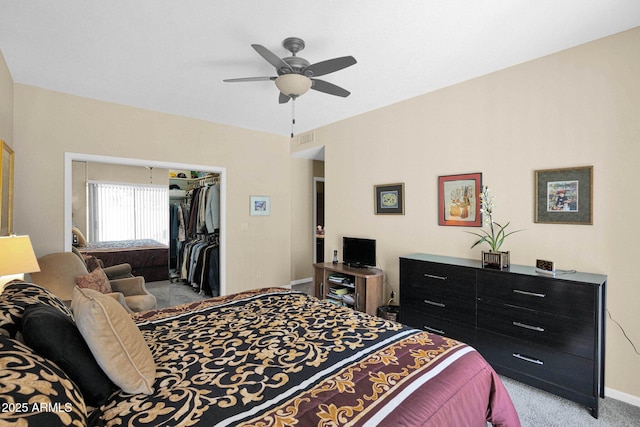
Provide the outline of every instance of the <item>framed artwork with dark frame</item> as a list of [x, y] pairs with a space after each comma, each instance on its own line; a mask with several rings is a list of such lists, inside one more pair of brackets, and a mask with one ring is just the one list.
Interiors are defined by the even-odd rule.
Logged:
[[593, 225], [593, 166], [540, 170], [535, 170], [535, 223], [570, 224]]
[[383, 214], [389, 214], [404, 215], [404, 183], [396, 183], [396, 184], [374, 185], [374, 195], [375, 207], [374, 211], [376, 215]]
[[438, 190], [439, 195], [438, 204], [438, 213], [439, 225], [444, 226], [457, 226], [478, 227], [482, 227], [482, 215], [480, 211], [480, 194], [482, 186], [482, 173], [470, 173], [466, 174], [438, 176]]

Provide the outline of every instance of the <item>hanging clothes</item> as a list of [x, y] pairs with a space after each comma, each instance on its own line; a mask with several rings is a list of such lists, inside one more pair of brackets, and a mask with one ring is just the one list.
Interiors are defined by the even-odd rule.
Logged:
[[219, 277], [219, 240], [217, 235], [208, 235], [210, 236], [200, 238], [186, 242], [183, 248], [183, 253], [181, 271], [182, 278], [196, 291], [202, 294], [213, 296], [218, 296], [220, 288]]
[[195, 187], [186, 192], [184, 199], [172, 205], [171, 228], [171, 241], [175, 248], [175, 271], [180, 280], [191, 286], [194, 290], [202, 294], [216, 296], [220, 293], [219, 254], [220, 203], [220, 184], [215, 182]]

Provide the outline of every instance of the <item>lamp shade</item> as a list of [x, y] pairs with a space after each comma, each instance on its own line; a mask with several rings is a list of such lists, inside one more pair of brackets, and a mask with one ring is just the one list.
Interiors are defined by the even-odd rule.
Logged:
[[298, 74], [284, 74], [275, 79], [275, 84], [281, 93], [290, 97], [295, 98], [307, 92], [312, 87], [312, 80], [305, 76]]
[[12, 275], [17, 274], [36, 272], [40, 272], [40, 269], [31, 244], [29, 236], [6, 236], [0, 238], [0, 276]]

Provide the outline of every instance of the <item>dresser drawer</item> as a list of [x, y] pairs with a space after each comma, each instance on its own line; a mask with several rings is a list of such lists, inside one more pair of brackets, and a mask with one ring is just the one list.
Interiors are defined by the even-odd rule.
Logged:
[[501, 303], [570, 317], [594, 323], [596, 314], [596, 288], [588, 284], [543, 277], [536, 277], [483, 270], [478, 272], [477, 279], [477, 294], [479, 300], [484, 301]]
[[567, 317], [509, 306], [500, 306], [479, 302], [477, 308], [477, 327], [489, 331], [547, 346], [557, 350], [569, 353], [589, 359], [594, 359], [595, 349], [594, 323], [582, 321]]
[[594, 377], [594, 365], [592, 360], [582, 358], [528, 342], [509, 338], [501, 335], [478, 330], [476, 348], [491, 365], [500, 373], [502, 368], [546, 382], [590, 397], [595, 394]]
[[475, 299], [475, 286], [476, 274], [473, 269], [467, 269], [449, 265], [402, 259], [400, 261], [400, 281], [402, 288], [402, 292], [408, 296], [421, 298], [436, 295], [447, 295], [462, 298]]
[[403, 322], [409, 326], [429, 332], [455, 339], [463, 342], [472, 346], [475, 346], [475, 326], [451, 320], [445, 319], [441, 317], [427, 314], [423, 311], [419, 311], [410, 307], [408, 308], [403, 308], [402, 315]]
[[476, 300], [465, 298], [459, 298], [453, 295], [449, 295], [445, 294], [441, 295], [425, 293], [411, 296], [401, 295], [401, 306], [406, 307], [411, 307], [416, 310], [430, 314], [475, 325], [476, 305]]

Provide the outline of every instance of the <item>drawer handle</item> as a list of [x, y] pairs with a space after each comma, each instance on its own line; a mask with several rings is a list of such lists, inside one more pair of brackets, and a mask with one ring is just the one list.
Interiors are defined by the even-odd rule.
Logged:
[[546, 294], [529, 292], [516, 289], [515, 290], [514, 288], [513, 293], [516, 293], [528, 296], [532, 296], [542, 298], [546, 297]]
[[426, 299], [425, 298], [424, 303], [435, 306], [443, 308], [445, 307], [445, 304], [437, 302], [431, 301]]
[[545, 363], [544, 362], [538, 359], [531, 358], [526, 356], [524, 356], [518, 353], [513, 353], [512, 356], [519, 359], [532, 363], [540, 365], [542, 365]]
[[511, 323], [515, 326], [517, 326], [523, 328], [540, 332], [544, 332], [545, 329], [541, 327], [529, 325], [520, 322], [514, 321]]
[[440, 276], [428, 274], [425, 273], [424, 275], [425, 277], [439, 280], [443, 280], [443, 281], [447, 280], [447, 277], [445, 276]]
[[423, 329], [424, 329], [430, 332], [434, 332], [435, 333], [443, 336], [445, 335], [445, 331], [429, 327], [425, 325], [424, 324]]

